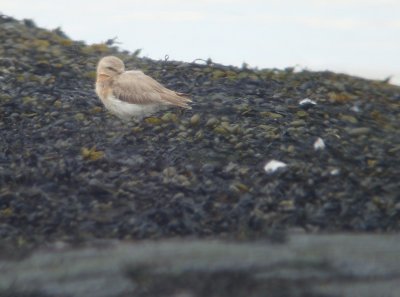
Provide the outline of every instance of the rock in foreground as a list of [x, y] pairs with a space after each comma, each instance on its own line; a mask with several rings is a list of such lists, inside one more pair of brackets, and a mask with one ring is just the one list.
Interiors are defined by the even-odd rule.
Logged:
[[42, 250], [21, 261], [10, 261], [0, 260], [0, 296], [32, 296], [43, 297], [50, 296], [97, 297], [152, 296], [232, 297], [265, 296], [272, 297], [285, 296], [324, 297], [329, 296], [352, 297], [356, 296], [371, 297], [379, 296], [394, 297], [398, 296], [398, 285], [400, 281], [400, 255], [398, 251], [399, 235], [292, 235], [286, 244], [260, 242], [252, 243], [229, 243], [217, 241], [167, 241], [117, 244], [104, 242], [80, 249], [57, 248]]

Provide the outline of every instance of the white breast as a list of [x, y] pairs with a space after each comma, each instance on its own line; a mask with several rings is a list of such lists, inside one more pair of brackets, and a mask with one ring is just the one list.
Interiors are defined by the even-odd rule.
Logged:
[[162, 106], [154, 104], [149, 104], [143, 105], [127, 103], [118, 99], [113, 96], [109, 96], [103, 100], [102, 100], [105, 106], [109, 111], [117, 116], [123, 120], [129, 120], [133, 118], [141, 119], [142, 118], [148, 116], [162, 108]]

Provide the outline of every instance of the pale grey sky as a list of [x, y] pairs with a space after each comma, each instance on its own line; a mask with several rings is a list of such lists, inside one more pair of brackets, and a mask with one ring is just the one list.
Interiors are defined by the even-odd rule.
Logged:
[[89, 43], [98, 43], [117, 36], [122, 49], [133, 51], [141, 47], [143, 56], [161, 60], [167, 53], [172, 60], [192, 61], [198, 58], [211, 58], [218, 63], [240, 65], [245, 62], [254, 67], [263, 68], [282, 68], [296, 66], [313, 70], [329, 70], [378, 79], [394, 76], [392, 82], [400, 84], [400, 0], [141, 0], [62, 0], [0, 0], [0, 12], [19, 18], [31, 18], [40, 26], [51, 29], [61, 27], [71, 38], [85, 41]]

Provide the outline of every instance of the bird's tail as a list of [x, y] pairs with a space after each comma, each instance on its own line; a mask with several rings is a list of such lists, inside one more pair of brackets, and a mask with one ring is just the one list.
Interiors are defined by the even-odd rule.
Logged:
[[165, 95], [163, 99], [169, 103], [169, 104], [177, 106], [188, 109], [192, 109], [191, 108], [189, 104], [193, 101], [189, 98], [189, 95], [187, 94], [175, 92], [168, 94]]

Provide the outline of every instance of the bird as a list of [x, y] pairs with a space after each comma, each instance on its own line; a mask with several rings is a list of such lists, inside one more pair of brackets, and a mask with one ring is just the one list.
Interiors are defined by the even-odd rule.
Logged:
[[107, 56], [100, 59], [97, 66], [95, 91], [107, 110], [124, 121], [128, 121], [132, 119], [140, 120], [160, 110], [173, 106], [175, 106], [187, 109], [191, 109], [189, 104], [193, 101], [186, 94], [174, 91], [167, 88], [149, 76], [138, 70], [133, 70], [125, 71], [125, 66], [123, 61], [115, 56]]

